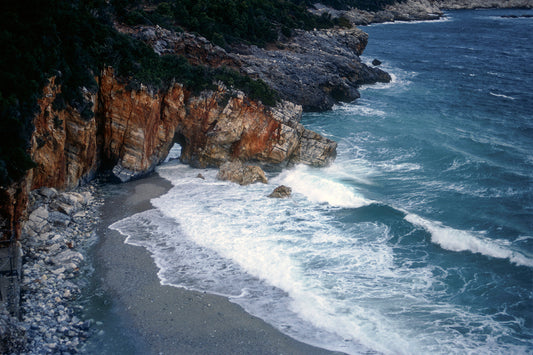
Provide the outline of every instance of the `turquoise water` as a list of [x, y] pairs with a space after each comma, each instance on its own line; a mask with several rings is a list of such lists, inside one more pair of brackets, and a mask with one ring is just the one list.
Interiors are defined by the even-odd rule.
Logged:
[[[295, 338], [330, 349], [353, 353], [373, 352], [390, 354], [437, 353], [533, 353], [533, 66], [533, 18], [501, 18], [509, 14], [533, 14], [531, 10], [450, 11], [443, 21], [376, 25], [364, 28], [371, 37], [363, 59], [380, 58], [383, 68], [395, 77], [392, 83], [364, 87], [357, 102], [339, 106], [330, 112], [305, 114], [303, 124], [339, 142], [337, 161], [328, 168], [320, 169], [298, 166], [270, 177], [269, 185], [259, 184], [244, 187], [216, 180], [216, 170], [201, 171], [206, 180], [195, 178], [199, 171], [175, 162], [161, 166], [157, 172], [175, 185], [168, 194], [153, 200], [154, 209], [117, 222], [111, 227], [128, 236], [128, 243], [145, 246], [157, 260], [162, 283], [221, 294]], [[285, 200], [268, 199], [267, 195], [280, 183], [293, 187], [293, 197]]]

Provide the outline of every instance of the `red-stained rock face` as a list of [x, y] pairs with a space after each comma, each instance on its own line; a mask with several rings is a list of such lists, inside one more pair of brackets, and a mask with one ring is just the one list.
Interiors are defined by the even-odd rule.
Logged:
[[[52, 78], [43, 91], [43, 96], [38, 102], [41, 111], [34, 119], [35, 129], [31, 139], [31, 149], [30, 154], [33, 160], [38, 166], [28, 173], [29, 186], [32, 190], [43, 186], [56, 187], [62, 189], [74, 187], [83, 179], [95, 173], [97, 165], [97, 145], [96, 134], [97, 128], [95, 119], [86, 120], [75, 110], [70, 107], [60, 110], [54, 110], [53, 103], [57, 95], [61, 92], [61, 88], [55, 84], [55, 78]], [[89, 101], [95, 102], [95, 96], [88, 94]]]
[[21, 217], [25, 207], [28, 191], [45, 186], [61, 189], [68, 189], [92, 178], [100, 167], [112, 169], [116, 176], [124, 181], [151, 171], [165, 159], [174, 141], [178, 140], [182, 146], [182, 161], [196, 167], [217, 167], [230, 160], [254, 161], [272, 164], [302, 163], [320, 166], [328, 164], [334, 157], [336, 143], [304, 128], [299, 122], [302, 111], [300, 106], [285, 101], [272, 108], [264, 106], [261, 102], [252, 101], [241, 93], [222, 87], [215, 91], [205, 91], [194, 97], [178, 83], [163, 92], [152, 92], [145, 87], [135, 90], [128, 89], [126, 84], [119, 82], [109, 67], [98, 79], [99, 87], [96, 93], [86, 92], [86, 100], [93, 103], [94, 118], [85, 119], [73, 108], [68, 106], [60, 110], [54, 109], [53, 102], [61, 91], [53, 77], [43, 91], [43, 96], [39, 101], [40, 113], [34, 118], [35, 130], [32, 137], [30, 155], [38, 166], [29, 171], [24, 182], [2, 191], [2, 216], [7, 228], [14, 226]]

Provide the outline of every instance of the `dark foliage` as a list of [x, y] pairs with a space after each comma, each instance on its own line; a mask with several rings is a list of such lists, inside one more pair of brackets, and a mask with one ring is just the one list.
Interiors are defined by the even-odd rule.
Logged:
[[405, 1], [406, 0], [323, 0], [319, 1], [311, 0], [306, 0], [305, 2], [310, 8], [314, 3], [318, 2], [336, 9], [343, 10], [350, 8], [355, 8], [370, 11], [378, 11], [383, 9], [387, 5]]
[[[172, 56], [159, 56], [145, 44], [126, 35], [120, 34], [112, 28], [112, 19], [116, 14], [136, 16], [134, 12], [129, 12], [128, 1], [121, 5], [116, 0], [111, 8], [106, 0], [2, 0], [0, 4], [0, 44], [2, 51], [0, 58], [0, 186], [4, 186], [21, 178], [34, 164], [26, 153], [33, 128], [31, 122], [38, 109], [37, 102], [44, 84], [50, 76], [55, 75], [62, 86], [62, 95], [52, 103], [56, 109], [64, 108], [68, 104], [76, 108], [86, 120], [92, 117], [91, 105], [85, 101], [81, 92], [82, 87], [92, 90], [96, 89], [95, 75], [105, 66], [112, 66], [116, 71], [117, 75], [135, 86], [141, 83], [160, 89], [175, 81], [183, 83], [187, 88], [196, 91], [211, 87], [214, 80], [221, 80], [243, 90], [253, 98], [262, 100], [267, 104], [274, 104], [277, 99], [276, 93], [267, 87], [264, 82], [252, 80], [237, 73], [224, 69], [215, 70], [191, 65], [183, 58]], [[170, 16], [170, 9], [162, 3], [156, 8], [159, 16]]]
[[[2, 51], [0, 58], [0, 187], [20, 179], [34, 164], [26, 153], [33, 128], [31, 122], [37, 110], [37, 100], [47, 79], [54, 74], [62, 87], [62, 95], [55, 100], [54, 107], [60, 109], [68, 104], [76, 108], [86, 120], [92, 117], [91, 105], [85, 102], [80, 88], [96, 91], [95, 77], [104, 66], [112, 66], [119, 77], [125, 79], [133, 87], [143, 83], [159, 90], [174, 81], [183, 83], [187, 88], [196, 92], [212, 87], [214, 81], [220, 81], [243, 91], [251, 98], [261, 100], [268, 105], [273, 105], [278, 99], [277, 93], [260, 80], [253, 80], [228, 69], [214, 69], [191, 65], [183, 58], [172, 56], [159, 56], [145, 44], [115, 31], [111, 23], [116, 18], [128, 24], [157, 24], [180, 32], [182, 28], [199, 33], [221, 46], [243, 42], [261, 45], [277, 40], [280, 35], [289, 36], [295, 28], [305, 29], [329, 27], [337, 23], [327, 16], [318, 17], [308, 12], [306, 6], [313, 4], [311, 0], [110, 0], [1, 0], [0, 5], [0, 44]], [[338, 8], [353, 6], [368, 9], [378, 9], [394, 0], [321, 0], [322, 3]]]
[[216, 44], [223, 46], [234, 43], [247, 42], [261, 46], [277, 40], [280, 33], [289, 37], [292, 29], [307, 29], [331, 27], [336, 23], [326, 15], [322, 17], [310, 14], [304, 1], [274, 0], [193, 0], [139, 1], [114, 0], [115, 8], [129, 9], [129, 11], [120, 11], [119, 16], [121, 20], [128, 24], [158, 24], [164, 27], [176, 30], [184, 29], [199, 33]]

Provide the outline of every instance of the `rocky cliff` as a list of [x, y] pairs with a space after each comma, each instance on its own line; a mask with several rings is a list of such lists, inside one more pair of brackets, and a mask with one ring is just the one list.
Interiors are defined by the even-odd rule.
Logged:
[[453, 9], [499, 8], [533, 8], [533, 0], [406, 0], [390, 5], [385, 6], [384, 10], [376, 11], [367, 11], [358, 9], [354, 9], [346, 11], [333, 9], [320, 4], [316, 4], [312, 12], [320, 15], [324, 13], [328, 13], [334, 17], [344, 17], [352, 23], [356, 25], [365, 25], [373, 23], [378, 23], [398, 21], [431, 20], [437, 19], [443, 16], [442, 10]]
[[365, 84], [391, 81], [390, 76], [379, 68], [368, 66], [359, 59], [367, 44], [368, 35], [359, 29], [335, 29], [310, 31], [296, 30], [290, 38], [285, 38], [264, 48], [244, 44], [236, 45], [226, 50], [212, 44], [203, 37], [188, 33], [175, 33], [157, 26], [138, 26], [134, 28], [118, 27], [122, 32], [127, 33], [147, 43], [159, 54], [177, 54], [185, 56], [191, 63], [208, 65], [212, 67], [226, 66], [237, 69], [248, 76], [261, 79], [278, 92], [282, 98], [300, 105], [307, 111], [321, 111], [329, 109], [337, 102], [350, 102], [359, 97], [358, 86]]
[[303, 107], [283, 100], [275, 107], [269, 107], [248, 98], [242, 93], [219, 85], [217, 90], [204, 91], [194, 96], [180, 84], [174, 84], [165, 90], [155, 92], [144, 86], [135, 91], [116, 78], [112, 69], [108, 67], [98, 78], [98, 90], [94, 93], [86, 92], [86, 101], [93, 106], [94, 117], [87, 119], [82, 117], [78, 111], [69, 106], [58, 109], [54, 103], [61, 90], [53, 77], [43, 91], [43, 97], [39, 101], [40, 112], [34, 119], [35, 128], [31, 141], [31, 156], [37, 166], [28, 173], [26, 179], [21, 183], [0, 191], [2, 228], [20, 231], [19, 222], [25, 210], [28, 191], [45, 186], [66, 190], [92, 178], [99, 169], [111, 170], [116, 177], [122, 181], [141, 176], [151, 171], [165, 159], [172, 145], [178, 142], [182, 147], [182, 161], [196, 167], [217, 167], [230, 160], [252, 161], [271, 166], [284, 166], [288, 164], [302, 163], [317, 166], [327, 165], [335, 157], [336, 143], [304, 128], [299, 122]]

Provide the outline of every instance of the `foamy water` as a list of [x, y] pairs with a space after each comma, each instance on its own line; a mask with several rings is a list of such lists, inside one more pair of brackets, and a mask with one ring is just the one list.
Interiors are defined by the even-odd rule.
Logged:
[[[303, 124], [338, 141], [338, 158], [332, 166], [320, 169], [297, 166], [269, 176], [269, 183], [244, 186], [216, 180], [216, 170], [196, 170], [172, 160], [159, 168], [157, 172], [174, 186], [167, 194], [153, 200], [154, 209], [134, 215], [110, 226], [128, 237], [126, 242], [148, 248], [160, 269], [159, 276], [163, 284], [221, 294], [289, 335], [310, 344], [348, 353], [423, 354], [477, 353], [482, 354], [533, 354], [533, 158], [532, 82], [527, 81], [532, 43], [519, 38], [527, 23], [498, 18], [498, 10], [450, 13], [449, 21], [369, 27], [370, 41], [366, 56], [382, 59], [384, 68], [393, 72], [394, 81], [390, 84], [364, 87], [361, 101], [337, 106], [332, 112], [305, 114]], [[294, 195], [286, 200], [266, 197], [281, 183], [291, 187]], [[514, 56], [506, 55], [508, 44], [499, 49], [496, 44], [513, 43]], [[494, 41], [494, 26], [498, 26], [498, 41]], [[480, 32], [474, 41], [470, 34]], [[454, 45], [454, 54], [447, 52]]]

